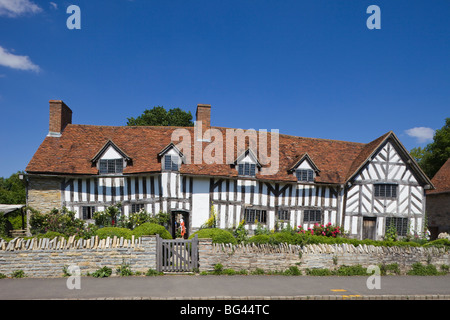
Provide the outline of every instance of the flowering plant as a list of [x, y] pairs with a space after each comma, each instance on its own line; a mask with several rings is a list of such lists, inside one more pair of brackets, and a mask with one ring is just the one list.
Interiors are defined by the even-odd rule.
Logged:
[[298, 226], [298, 233], [316, 235], [331, 237], [336, 237], [342, 235], [342, 232], [339, 226], [335, 226], [330, 223], [329, 223], [325, 225], [317, 223], [315, 223], [313, 227], [314, 228], [309, 228], [305, 231], [302, 226]]

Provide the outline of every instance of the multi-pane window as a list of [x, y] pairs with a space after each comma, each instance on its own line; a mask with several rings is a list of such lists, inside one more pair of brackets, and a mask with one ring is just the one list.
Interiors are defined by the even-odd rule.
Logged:
[[277, 219], [280, 220], [290, 220], [290, 212], [288, 210], [284, 210], [280, 209], [282, 210], [278, 210], [277, 215]]
[[386, 219], [385, 230], [389, 229], [392, 224], [395, 229], [396, 229], [398, 235], [401, 236], [406, 236], [408, 232], [408, 218], [392, 217], [387, 217]]
[[164, 168], [165, 170], [174, 171], [178, 171], [179, 169], [179, 157], [175, 155], [165, 155], [164, 158]]
[[238, 174], [244, 176], [255, 176], [256, 170], [256, 164], [250, 163], [242, 163], [238, 165]]
[[374, 196], [380, 198], [393, 198], [397, 197], [397, 191], [398, 185], [394, 184], [375, 184], [374, 187]]
[[266, 210], [252, 209], [245, 209], [244, 214], [244, 219], [246, 223], [255, 223], [255, 221], [265, 224], [267, 221], [267, 215]]
[[296, 176], [298, 181], [303, 181], [310, 182], [314, 181], [314, 171], [310, 169], [297, 169], [296, 172]]
[[99, 170], [100, 174], [107, 174], [122, 173], [123, 171], [123, 159], [101, 159], [100, 162]]
[[95, 211], [95, 207], [93, 206], [83, 206], [82, 209], [82, 216], [83, 220], [88, 220], [93, 219], [93, 214]]
[[321, 221], [321, 211], [319, 210], [304, 210], [304, 216], [303, 220], [304, 222], [315, 223], [320, 223]]
[[140, 211], [140, 210], [144, 208], [144, 204], [131, 204], [131, 209], [130, 213], [136, 213]]

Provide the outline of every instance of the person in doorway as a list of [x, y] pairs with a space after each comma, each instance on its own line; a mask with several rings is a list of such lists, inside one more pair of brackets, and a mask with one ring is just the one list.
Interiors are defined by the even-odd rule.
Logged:
[[186, 232], [184, 221], [181, 217], [180, 223], [181, 229], [181, 236], [183, 239]]

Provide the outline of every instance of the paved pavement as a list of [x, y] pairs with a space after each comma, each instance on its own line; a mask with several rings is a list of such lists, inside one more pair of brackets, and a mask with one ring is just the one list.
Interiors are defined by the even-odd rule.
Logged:
[[[189, 318], [236, 319], [253, 316], [266, 319], [279, 319], [296, 316], [317, 318], [319, 314], [335, 317], [361, 314], [361, 309], [364, 315], [370, 314], [403, 318], [417, 318], [417, 310], [432, 310], [436, 314], [447, 311], [450, 298], [450, 276], [383, 276], [380, 280], [380, 289], [368, 289], [365, 276], [336, 277], [301, 276], [229, 276], [166, 275], [153, 277], [119, 277], [101, 278], [83, 277], [79, 279], [80, 289], [68, 289], [67, 284], [77, 284], [68, 278], [48, 278], [0, 279], [0, 308], [5, 311], [11, 310], [23, 317], [33, 317], [44, 312], [48, 312], [61, 317], [70, 315], [104, 319], [114, 319], [136, 315], [148, 317], [159, 315], [169, 319]], [[341, 300], [365, 300], [344, 302]], [[358, 309], [352, 308], [356, 302]], [[392, 303], [401, 303], [399, 306]]]
[[67, 284], [70, 278], [40, 278], [0, 279], [0, 300], [25, 300], [76, 299], [84, 300], [99, 299], [110, 299], [121, 300], [128, 299], [165, 300], [172, 299], [195, 300], [293, 300], [319, 299], [323, 300], [370, 299], [383, 299], [387, 300], [398, 299], [429, 299], [450, 300], [450, 275], [444, 276], [381, 276], [380, 281], [380, 289], [368, 289], [367, 284], [368, 277], [362, 276], [336, 277], [304, 276], [237, 276], [166, 275], [153, 277], [144, 276], [100, 278], [81, 277], [79, 284], [80, 289], [68, 289]]

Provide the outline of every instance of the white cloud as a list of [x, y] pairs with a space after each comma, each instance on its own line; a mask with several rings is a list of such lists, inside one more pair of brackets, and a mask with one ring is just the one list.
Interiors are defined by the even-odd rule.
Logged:
[[416, 138], [418, 143], [424, 143], [433, 141], [434, 131], [435, 133], [434, 129], [429, 128], [425, 127], [417, 127], [406, 130], [405, 129], [405, 133], [410, 136], [414, 138]]
[[54, 2], [50, 2], [50, 4], [53, 9], [57, 9], [58, 7], [58, 5]]
[[39, 6], [32, 2], [28, 0], [0, 0], [0, 16], [16, 17], [21, 15], [28, 14], [32, 14], [41, 12], [43, 10]]
[[5, 49], [0, 46], [0, 65], [8, 67], [15, 69], [26, 70], [32, 71], [39, 72], [40, 70], [39, 66], [33, 63], [28, 56], [21, 56], [13, 54], [9, 52]]

